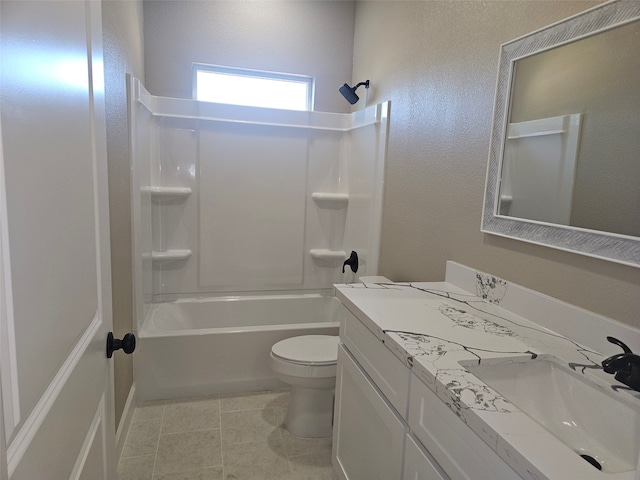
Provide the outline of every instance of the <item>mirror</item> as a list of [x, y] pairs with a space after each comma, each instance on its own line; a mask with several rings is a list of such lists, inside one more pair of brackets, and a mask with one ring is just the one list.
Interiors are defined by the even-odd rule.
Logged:
[[501, 50], [483, 214], [482, 231], [606, 259], [640, 267], [640, 62], [636, 47], [640, 44], [640, 1], [617, 0], [605, 4], [503, 45]]

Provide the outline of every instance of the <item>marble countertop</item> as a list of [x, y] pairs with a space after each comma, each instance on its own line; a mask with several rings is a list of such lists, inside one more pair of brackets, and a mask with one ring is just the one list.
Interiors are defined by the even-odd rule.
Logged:
[[631, 472], [599, 472], [517, 407], [470, 373], [464, 366], [536, 359], [549, 356], [635, 409], [640, 405], [640, 395], [627, 389], [601, 370], [602, 355], [566, 337], [538, 325], [499, 306], [506, 284], [495, 278], [478, 276], [477, 293], [470, 293], [449, 283], [360, 283], [335, 285], [336, 296], [462, 420], [523, 478], [539, 480], [598, 479], [633, 480], [635, 464], [629, 465]]

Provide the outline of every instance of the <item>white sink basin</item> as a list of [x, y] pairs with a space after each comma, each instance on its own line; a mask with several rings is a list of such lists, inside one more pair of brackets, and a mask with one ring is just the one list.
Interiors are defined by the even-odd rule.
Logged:
[[591, 463], [597, 463], [603, 472], [616, 473], [635, 470], [640, 443], [640, 411], [629, 406], [570, 369], [563, 366], [549, 358], [539, 357], [538, 359], [519, 362], [470, 366], [465, 368], [516, 406], [571, 449]]

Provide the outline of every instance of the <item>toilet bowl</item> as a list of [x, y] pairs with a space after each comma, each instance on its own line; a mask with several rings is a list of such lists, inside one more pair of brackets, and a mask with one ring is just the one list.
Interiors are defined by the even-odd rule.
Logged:
[[292, 386], [284, 426], [289, 432], [300, 437], [326, 437], [332, 434], [333, 403], [337, 365], [338, 336], [325, 335], [309, 335], [289, 338], [276, 343], [272, 347], [269, 361], [276, 378]]

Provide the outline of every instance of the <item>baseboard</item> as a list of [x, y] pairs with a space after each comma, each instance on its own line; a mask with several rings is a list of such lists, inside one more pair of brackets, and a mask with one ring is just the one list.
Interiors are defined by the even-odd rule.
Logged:
[[214, 395], [240, 393], [282, 389], [288, 385], [275, 378], [265, 378], [257, 380], [246, 380], [213, 384], [207, 384], [186, 386], [182, 385], [168, 386], [159, 387], [156, 385], [150, 385], [145, 379], [145, 384], [141, 386], [136, 395], [136, 401], [142, 402], [176, 398], [199, 397]]
[[116, 453], [118, 461], [119, 461], [132, 420], [137, 401], [136, 398], [136, 387], [134, 382], [130, 389], [123, 411], [121, 418], [116, 431]]

